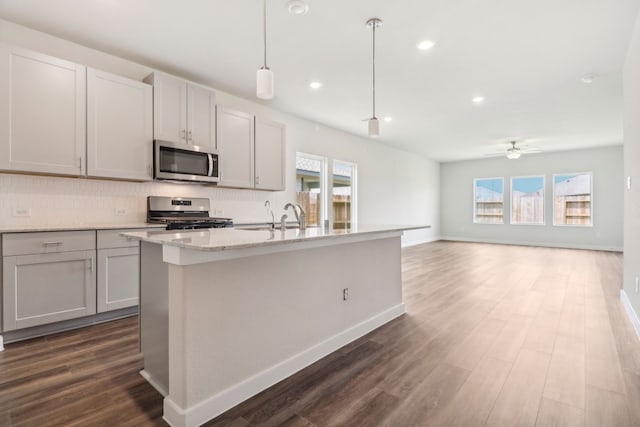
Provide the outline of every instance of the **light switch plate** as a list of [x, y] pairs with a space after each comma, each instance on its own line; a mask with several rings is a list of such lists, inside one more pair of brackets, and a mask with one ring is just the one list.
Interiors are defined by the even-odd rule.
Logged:
[[125, 208], [115, 208], [115, 210], [114, 211], [116, 216], [123, 216], [127, 214], [127, 209]]

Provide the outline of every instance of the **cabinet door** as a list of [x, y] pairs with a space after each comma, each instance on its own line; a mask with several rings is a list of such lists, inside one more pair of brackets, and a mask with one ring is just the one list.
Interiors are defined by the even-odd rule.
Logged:
[[91, 176], [138, 180], [152, 180], [152, 128], [153, 124], [152, 109], [152, 87], [147, 84], [93, 69], [87, 69], [87, 175]]
[[188, 143], [198, 146], [204, 147], [208, 150], [215, 148], [215, 92], [203, 87], [197, 86], [192, 84], [188, 84], [188, 110], [188, 129], [187, 133]]
[[0, 44], [0, 169], [18, 171], [71, 175], [83, 175], [85, 170], [86, 122], [86, 82], [85, 67], [74, 63], [18, 48]]
[[101, 249], [97, 251], [98, 260], [97, 299], [97, 306], [98, 312], [103, 312], [138, 305], [139, 291], [139, 247], [134, 247], [106, 249]]
[[94, 269], [96, 251], [77, 251], [53, 254], [9, 256], [3, 258], [3, 311], [4, 331], [19, 329], [94, 314], [96, 310], [95, 276]]
[[220, 181], [218, 186], [245, 188], [254, 188], [254, 121], [252, 115], [223, 107], [217, 105], [217, 147], [220, 165]]
[[153, 99], [154, 117], [154, 139], [178, 143], [187, 143], [187, 82], [173, 77], [158, 73], [154, 73], [151, 79], [145, 79], [145, 81], [152, 82], [154, 95]]
[[285, 175], [284, 171], [285, 157], [285, 139], [286, 127], [282, 124], [256, 118], [255, 123], [255, 188], [269, 190], [285, 190]]

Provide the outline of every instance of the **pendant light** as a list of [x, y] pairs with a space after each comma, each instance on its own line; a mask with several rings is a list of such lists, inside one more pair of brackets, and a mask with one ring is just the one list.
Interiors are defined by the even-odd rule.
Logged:
[[264, 53], [264, 57], [263, 66], [257, 71], [256, 80], [256, 94], [258, 98], [265, 99], [272, 99], [274, 96], [274, 76], [272, 71], [267, 67], [267, 30], [266, 7], [266, 0], [263, 0], [263, 31]]
[[373, 48], [372, 63], [372, 101], [373, 106], [372, 117], [368, 121], [368, 136], [375, 137], [379, 136], [379, 122], [376, 116], [375, 104], [376, 100], [375, 87], [375, 35], [376, 29], [382, 25], [382, 21], [378, 18], [370, 18], [366, 23], [367, 27], [372, 29]]

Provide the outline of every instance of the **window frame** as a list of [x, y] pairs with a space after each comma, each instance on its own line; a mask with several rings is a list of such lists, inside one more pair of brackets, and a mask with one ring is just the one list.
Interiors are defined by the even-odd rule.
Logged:
[[[522, 226], [547, 226], [546, 219], [546, 176], [544, 175], [534, 174], [536, 175], [530, 175], [510, 176], [510, 205], [509, 214], [510, 220], [509, 225]], [[521, 178], [542, 178], [542, 223], [514, 223], [513, 207], [513, 203], [514, 199], [513, 194], [514, 189], [513, 184], [514, 180]]]
[[356, 228], [358, 223], [357, 196], [357, 185], [358, 165], [354, 162], [337, 159], [331, 159], [330, 165], [331, 169], [330, 189], [330, 195], [327, 191], [326, 199], [327, 210], [330, 204], [331, 208], [330, 228], [333, 229], [334, 225], [333, 210], [333, 192], [334, 188], [333, 184], [334, 168], [334, 164], [338, 163], [349, 166], [352, 170], [351, 183], [351, 213], [350, 211], [351, 219], [351, 229]]
[[[559, 227], [577, 227], [581, 228], [588, 227], [594, 227], [594, 193], [593, 172], [575, 172], [571, 173], [556, 173], [552, 175], [552, 186], [553, 216], [553, 220], [552, 225]], [[555, 183], [555, 176], [566, 176], [568, 175], [590, 175], [590, 224], [557, 224], [556, 222]]]
[[[328, 196], [327, 194], [330, 189], [328, 185], [328, 179], [327, 175], [329, 160], [328, 158], [324, 156], [311, 154], [303, 152], [296, 152], [296, 167], [297, 165], [297, 158], [302, 157], [321, 162], [320, 180], [319, 178], [320, 186], [320, 216], [318, 228], [324, 227], [325, 222], [328, 218]], [[297, 192], [297, 181], [296, 183], [296, 194]]]
[[[505, 225], [505, 194], [505, 177], [486, 177], [484, 178], [474, 178], [473, 183], [473, 199], [472, 222], [473, 224], [488, 225]], [[502, 207], [503, 213], [502, 218], [502, 222], [477, 222], [477, 202], [476, 198], [477, 182], [480, 181], [485, 181], [488, 180], [502, 180]]]

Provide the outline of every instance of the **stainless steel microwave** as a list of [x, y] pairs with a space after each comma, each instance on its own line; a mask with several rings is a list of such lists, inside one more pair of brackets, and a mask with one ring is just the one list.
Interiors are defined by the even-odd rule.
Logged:
[[219, 159], [216, 151], [207, 149], [203, 147], [179, 143], [156, 140], [154, 142], [154, 178], [164, 180], [173, 180], [195, 182], [219, 182]]

